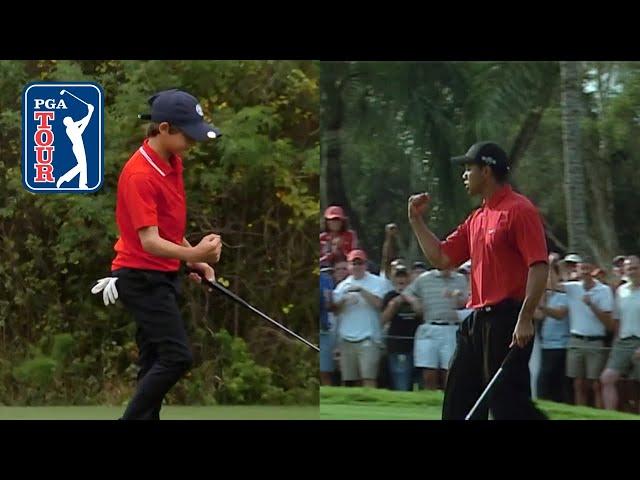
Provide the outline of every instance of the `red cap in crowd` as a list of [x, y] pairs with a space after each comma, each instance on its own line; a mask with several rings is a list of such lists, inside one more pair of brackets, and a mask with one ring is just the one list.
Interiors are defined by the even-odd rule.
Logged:
[[347, 261], [351, 262], [356, 259], [359, 259], [363, 261], [367, 261], [367, 256], [365, 252], [365, 251], [359, 249], [355, 249], [350, 251], [347, 257]]
[[325, 211], [324, 215], [325, 219], [329, 220], [334, 219], [339, 219], [343, 220], [346, 218], [344, 214], [344, 212], [342, 208], [338, 206], [329, 206]]

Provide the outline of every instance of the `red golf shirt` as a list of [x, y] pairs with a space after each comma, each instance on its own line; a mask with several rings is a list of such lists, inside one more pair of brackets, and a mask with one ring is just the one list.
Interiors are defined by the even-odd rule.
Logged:
[[514, 192], [510, 185], [505, 185], [497, 191], [465, 220], [441, 245], [442, 252], [448, 256], [452, 265], [457, 266], [471, 258], [471, 296], [466, 308], [477, 308], [489, 305], [494, 305], [508, 298], [522, 301], [525, 296], [528, 269], [532, 264], [549, 261], [545, 235], [541, 218], [535, 206], [524, 196]]
[[130, 268], [166, 271], [178, 271], [180, 264], [179, 260], [154, 256], [143, 250], [138, 233], [139, 228], [157, 225], [160, 237], [181, 246], [186, 227], [186, 200], [183, 182], [183, 165], [180, 157], [173, 155], [168, 162], [162, 159], [148, 144], [146, 139], [144, 144], [135, 152], [125, 165], [119, 177], [116, 207], [116, 219], [119, 231], [119, 238], [114, 247], [117, 254], [112, 263], [112, 270], [125, 267]]

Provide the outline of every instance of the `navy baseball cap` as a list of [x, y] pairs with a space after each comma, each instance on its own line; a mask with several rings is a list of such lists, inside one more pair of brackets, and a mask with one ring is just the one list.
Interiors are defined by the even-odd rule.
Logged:
[[209, 124], [204, 120], [204, 116], [202, 108], [196, 98], [187, 92], [176, 89], [170, 89], [156, 93], [147, 100], [151, 108], [151, 113], [139, 115], [139, 118], [153, 121], [158, 123], [163, 122], [167, 122], [183, 131], [190, 138], [197, 141], [204, 141], [217, 138], [222, 135], [221, 131], [213, 125]]
[[503, 149], [494, 142], [479, 142], [471, 146], [465, 155], [455, 157], [451, 158], [452, 163], [457, 164], [471, 164], [488, 165], [497, 171], [508, 172], [510, 169], [507, 155]]

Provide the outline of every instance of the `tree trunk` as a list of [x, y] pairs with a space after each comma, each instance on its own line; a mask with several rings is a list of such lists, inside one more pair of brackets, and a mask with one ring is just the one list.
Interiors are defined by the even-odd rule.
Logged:
[[345, 191], [341, 163], [341, 132], [344, 122], [344, 101], [342, 95], [345, 85], [348, 80], [346, 65], [336, 74], [340, 64], [328, 65], [322, 69], [320, 77], [321, 81], [321, 116], [323, 135], [323, 139], [321, 143], [321, 157], [326, 158], [326, 165], [324, 182], [326, 190], [326, 205], [322, 205], [323, 209], [330, 205], [338, 205], [342, 207], [349, 218], [350, 226], [358, 233], [362, 231], [357, 213], [353, 210]]
[[596, 162], [587, 162], [588, 166], [587, 170], [591, 195], [591, 205], [592, 219], [594, 226], [594, 233], [597, 233], [594, 240], [596, 247], [599, 251], [600, 256], [607, 258], [612, 258], [618, 251], [618, 245], [617, 236], [614, 223], [614, 212], [613, 189], [610, 166], [603, 156], [599, 154]]
[[584, 168], [582, 160], [581, 149], [580, 123], [582, 118], [581, 93], [581, 86], [578, 62], [560, 62], [561, 82], [562, 126], [564, 167], [564, 183], [566, 203], [569, 250], [584, 256], [590, 251], [587, 244], [587, 224], [584, 177]]
[[598, 130], [598, 153], [595, 159], [585, 161], [588, 183], [592, 197], [591, 210], [595, 236], [594, 243], [600, 256], [606, 259], [612, 258], [618, 251], [618, 241], [615, 226], [615, 218], [613, 184], [612, 176], [613, 162], [611, 151], [608, 143], [608, 139], [602, 123], [606, 120], [609, 95], [612, 87], [612, 74], [613, 68], [608, 67], [606, 82], [603, 82], [604, 66], [598, 64], [597, 68], [598, 88], [598, 113], [600, 117], [597, 122]]

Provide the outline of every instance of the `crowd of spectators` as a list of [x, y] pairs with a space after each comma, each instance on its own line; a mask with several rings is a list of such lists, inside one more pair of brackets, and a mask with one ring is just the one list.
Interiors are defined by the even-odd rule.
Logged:
[[[320, 376], [322, 385], [355, 385], [396, 390], [443, 389], [446, 383], [448, 366], [455, 349], [458, 326], [471, 311], [466, 309], [470, 288], [471, 266], [469, 262], [449, 270], [430, 269], [419, 258], [411, 262], [399, 255], [393, 243], [399, 233], [396, 224], [387, 225], [379, 269], [358, 244], [357, 234], [349, 228], [348, 220], [341, 206], [331, 206], [324, 212], [324, 230], [320, 235], [320, 265], [321, 269]], [[595, 265], [589, 258], [573, 253], [563, 256], [553, 252], [549, 256], [550, 267], [546, 292], [534, 315], [536, 332], [530, 366], [532, 396], [538, 398], [592, 407], [640, 412], [640, 260], [636, 255], [614, 257], [611, 267]]]

